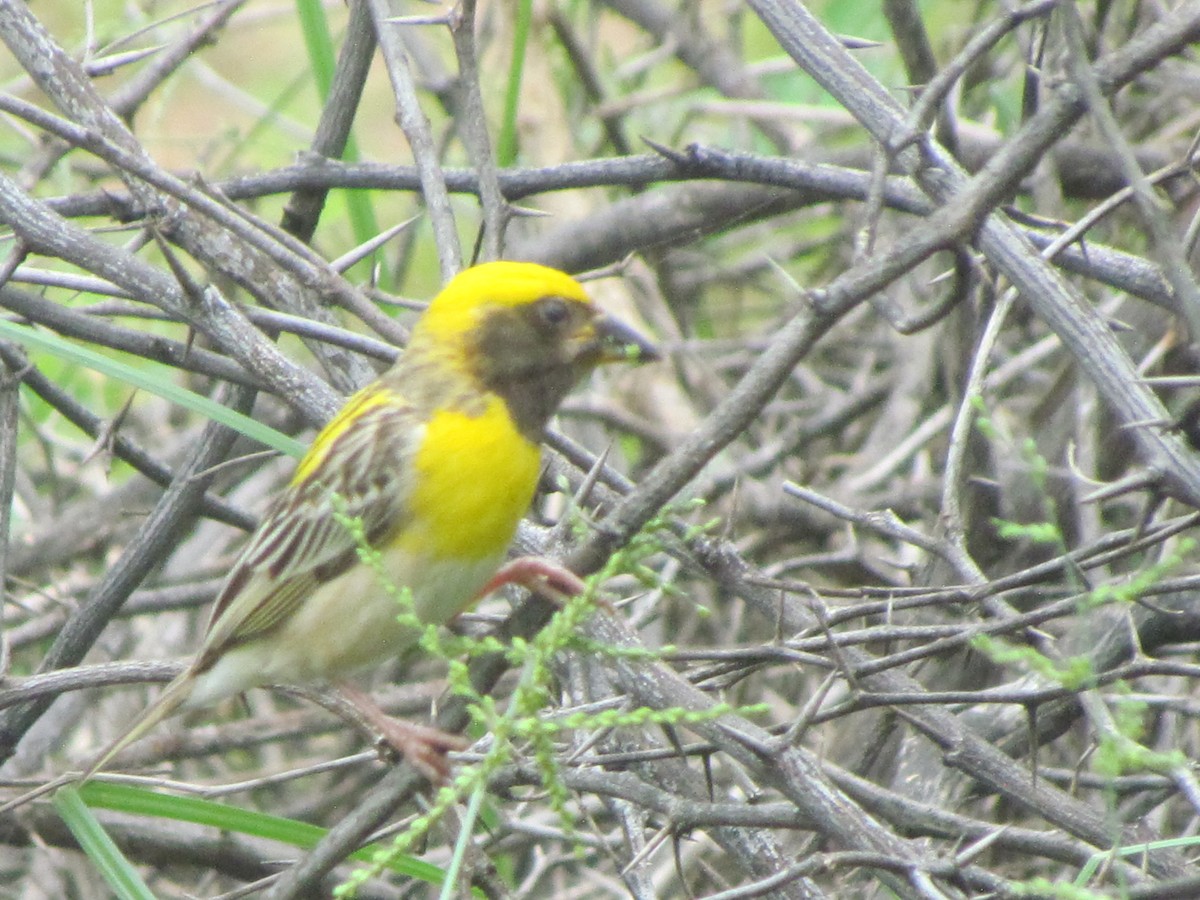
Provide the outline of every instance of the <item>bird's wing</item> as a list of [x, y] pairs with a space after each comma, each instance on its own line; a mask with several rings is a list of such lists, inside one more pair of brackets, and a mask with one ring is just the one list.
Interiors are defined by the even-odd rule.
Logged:
[[[386, 388], [377, 387], [358, 394], [316, 440], [298, 467], [292, 481], [275, 499], [226, 580], [217, 599], [197, 667], [202, 669], [231, 645], [261, 635], [287, 619], [313, 589], [355, 564], [359, 548], [351, 531], [334, 516], [339, 503], [347, 516], [361, 520], [368, 542], [375, 544], [404, 527], [414, 458], [425, 427], [412, 406]], [[337, 464], [325, 464], [335, 456]]]

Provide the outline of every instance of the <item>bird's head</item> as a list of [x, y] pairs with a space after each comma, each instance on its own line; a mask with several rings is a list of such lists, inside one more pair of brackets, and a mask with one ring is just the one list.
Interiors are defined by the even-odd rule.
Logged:
[[531, 263], [491, 262], [468, 268], [453, 278], [431, 303], [413, 330], [411, 346], [430, 346], [454, 350], [458, 364], [484, 388], [503, 397], [522, 431], [537, 436], [570, 389], [597, 365], [621, 361], [638, 362], [658, 359], [658, 349], [633, 329], [597, 309], [577, 280], [557, 270]]

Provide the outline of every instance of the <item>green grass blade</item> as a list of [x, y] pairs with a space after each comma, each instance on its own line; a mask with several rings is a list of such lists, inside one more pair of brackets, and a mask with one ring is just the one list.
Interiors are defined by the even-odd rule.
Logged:
[[513, 49], [506, 89], [505, 103], [496, 145], [497, 164], [501, 167], [509, 167], [515, 163], [517, 154], [517, 114], [527, 46], [532, 23], [532, 0], [519, 0], [514, 31]]
[[[322, 102], [327, 101], [336, 70], [336, 55], [324, 8], [320, 0], [296, 0], [298, 16], [312, 72]], [[343, 192], [353, 233], [357, 244], [366, 243], [380, 231], [369, 193], [351, 190]], [[351, 134], [341, 158], [352, 163], [360, 158], [355, 140]]]
[[273, 449], [294, 457], [301, 457], [307, 448], [303, 443], [204, 396], [180, 387], [162, 376], [155, 366], [148, 362], [144, 368], [138, 368], [104, 355], [86, 346], [69, 341], [57, 335], [0, 318], [0, 336], [94, 370], [148, 392], [205, 416]]
[[336, 64], [336, 56], [324, 9], [320, 0], [296, 0], [297, 13], [311, 69], [317, 85], [319, 96], [323, 99], [328, 96], [333, 80]]
[[[110, 782], [90, 781], [77, 792], [83, 803], [93, 807], [153, 818], [161, 818], [215, 827], [224, 830], [272, 840], [302, 849], [311, 849], [327, 833], [327, 829], [307, 823], [199, 798], [178, 796]], [[390, 861], [389, 868], [399, 874], [436, 885], [443, 884], [445, 873], [441, 868], [409, 855], [402, 855]], [[349, 858], [364, 862], [372, 860], [377, 852], [385, 849], [384, 845], [372, 844], [359, 849]]]
[[90, 858], [116, 896], [122, 900], [156, 900], [137, 871], [115, 844], [84, 802], [76, 788], [68, 785], [61, 788], [54, 793], [52, 802], [59, 815], [75, 837], [84, 853]]

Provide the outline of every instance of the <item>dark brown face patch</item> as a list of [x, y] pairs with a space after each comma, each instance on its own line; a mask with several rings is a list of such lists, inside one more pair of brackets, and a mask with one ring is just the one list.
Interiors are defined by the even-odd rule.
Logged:
[[494, 373], [511, 376], [525, 372], [542, 370], [573, 362], [568, 352], [569, 345], [576, 342], [588, 332], [598, 312], [590, 305], [551, 295], [526, 306], [498, 308], [488, 313], [481, 324], [475, 344], [481, 367], [491, 367]]
[[598, 314], [591, 305], [566, 298], [549, 296], [523, 306], [496, 308], [486, 314], [477, 331], [468, 355], [474, 373], [485, 387], [503, 398], [522, 433], [539, 441], [547, 421], [572, 387], [598, 360], [586, 351], [592, 341], [593, 323]]

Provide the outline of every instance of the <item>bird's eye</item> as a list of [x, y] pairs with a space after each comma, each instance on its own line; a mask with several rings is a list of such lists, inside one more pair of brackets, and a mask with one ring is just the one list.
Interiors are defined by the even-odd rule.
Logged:
[[564, 300], [554, 297], [542, 299], [538, 305], [538, 311], [541, 318], [548, 325], [557, 327], [565, 323], [570, 318], [570, 311], [567, 304]]

